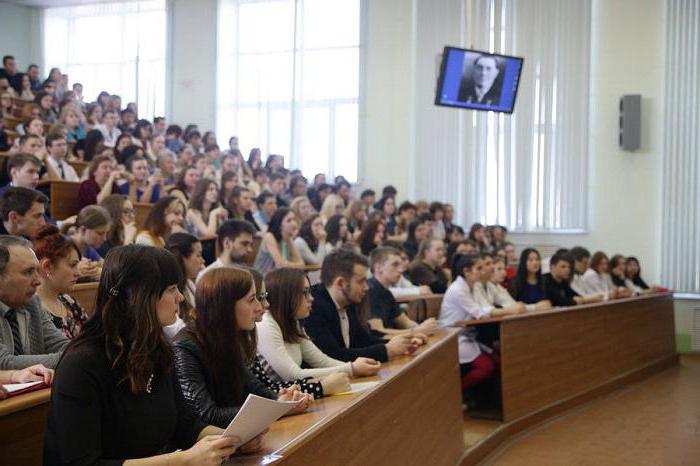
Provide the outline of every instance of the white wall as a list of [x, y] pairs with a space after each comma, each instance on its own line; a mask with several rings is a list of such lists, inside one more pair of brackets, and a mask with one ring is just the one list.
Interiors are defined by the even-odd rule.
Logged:
[[167, 94], [169, 104], [168, 113], [170, 120], [182, 125], [192, 122], [197, 123], [202, 132], [214, 128], [215, 116], [217, 37], [217, 0], [169, 0], [168, 5], [170, 66], [168, 72], [171, 80]]
[[[663, 140], [664, 51], [664, 0], [593, 0], [589, 140], [589, 233], [582, 235], [512, 235], [518, 244], [584, 245], [590, 249], [639, 256], [648, 281], [656, 282], [659, 278], [661, 186], [661, 152]], [[366, 145], [361, 160], [372, 159], [360, 166], [360, 180], [377, 189], [388, 182], [409, 188], [399, 193], [409, 193], [419, 183], [441, 183], [448, 189], [460, 189], [449, 185], [449, 174], [430, 172], [415, 160], [435, 156], [458, 129], [450, 116], [436, 110], [432, 105], [435, 75], [435, 58], [442, 46], [454, 41], [462, 19], [459, 0], [416, 0], [412, 2], [393, 0], [372, 0], [368, 16], [366, 46], [372, 61], [368, 63], [366, 96], [378, 96], [378, 101], [367, 105], [394, 106], [374, 115], [368, 111], [364, 123], [366, 130], [361, 136], [361, 146]], [[622, 152], [617, 145], [618, 99], [622, 94], [642, 94], [642, 149], [634, 153]], [[403, 28], [371, 27], [373, 13], [391, 26], [398, 16]], [[411, 123], [398, 126], [395, 113], [404, 115], [408, 106], [412, 106]], [[414, 78], [404, 77], [406, 63], [413, 61], [415, 71]], [[407, 147], [407, 151], [378, 151], [377, 147]], [[406, 57], [405, 44], [411, 44], [410, 56]], [[413, 93], [413, 103], [405, 101]], [[418, 145], [414, 144], [417, 133], [420, 137]], [[431, 143], [436, 151], [428, 152]], [[397, 44], [394, 50], [387, 44]], [[397, 55], [403, 59], [397, 65]]]
[[29, 64], [34, 63], [41, 65], [41, 46], [40, 9], [1, 2], [0, 7], [0, 57], [6, 55], [14, 55], [20, 71], [24, 72]]

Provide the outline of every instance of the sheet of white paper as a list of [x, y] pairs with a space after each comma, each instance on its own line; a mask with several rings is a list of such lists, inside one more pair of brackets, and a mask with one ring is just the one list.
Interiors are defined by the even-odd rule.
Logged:
[[350, 394], [351, 393], [356, 393], [368, 390], [377, 386], [381, 381], [369, 381], [371, 382], [366, 382], [350, 383], [350, 390], [345, 392], [339, 393], [338, 395]]
[[291, 410], [296, 404], [296, 402], [286, 401], [285, 402], [267, 399], [256, 395], [249, 394], [236, 416], [225, 430], [223, 435], [230, 436], [236, 436], [240, 438], [242, 444], [246, 443], [260, 433], [272, 423]]
[[38, 381], [36, 382], [23, 383], [13, 384], [9, 384], [3, 385], [4, 389], [11, 393], [25, 389], [30, 387], [36, 385], [43, 383], [42, 381]]

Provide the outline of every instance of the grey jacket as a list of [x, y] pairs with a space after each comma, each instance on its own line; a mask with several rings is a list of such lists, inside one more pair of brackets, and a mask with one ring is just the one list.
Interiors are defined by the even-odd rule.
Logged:
[[5, 315], [9, 308], [6, 304], [0, 302], [0, 370], [20, 369], [37, 364], [42, 364], [47, 367], [54, 368], [58, 362], [61, 353], [69, 341], [60, 330], [55, 327], [50, 318], [47, 311], [42, 308], [38, 296], [34, 295], [30, 303], [16, 310], [18, 324], [24, 351], [24, 355], [17, 356], [13, 354], [13, 338], [9, 322], [5, 319]]

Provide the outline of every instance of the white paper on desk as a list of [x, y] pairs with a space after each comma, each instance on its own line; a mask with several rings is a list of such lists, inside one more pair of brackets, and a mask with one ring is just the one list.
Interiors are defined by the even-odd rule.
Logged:
[[373, 388], [380, 384], [380, 381], [369, 381], [371, 382], [366, 382], [350, 383], [350, 390], [345, 392], [339, 393], [336, 395], [343, 395], [347, 394], [356, 393], [368, 390]]
[[224, 431], [223, 435], [228, 436], [236, 436], [240, 438], [241, 444], [245, 444], [263, 431], [272, 423], [287, 413], [298, 403], [294, 401], [280, 401], [272, 400], [255, 395], [249, 394], [236, 416]]
[[15, 392], [20, 391], [33, 386], [36, 385], [41, 384], [44, 382], [42, 381], [38, 381], [34, 382], [24, 383], [13, 384], [9, 384], [3, 385], [3, 388], [10, 394]]

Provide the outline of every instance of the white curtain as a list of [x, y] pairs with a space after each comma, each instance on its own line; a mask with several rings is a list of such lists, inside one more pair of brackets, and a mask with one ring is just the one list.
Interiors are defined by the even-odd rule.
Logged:
[[56, 67], [69, 76], [70, 83], [81, 82], [84, 87], [83, 93], [87, 102], [95, 101], [99, 92], [104, 91], [121, 96], [124, 108], [128, 102], [137, 102], [140, 118], [151, 118], [165, 115], [165, 81], [166, 17], [165, 0], [142, 0], [129, 2], [105, 3], [67, 7], [48, 8], [44, 10], [44, 62], [46, 75], [51, 68]]
[[664, 164], [663, 171], [662, 262], [661, 283], [679, 291], [700, 292], [700, 131], [700, 47], [700, 3], [695, 0], [669, 0], [666, 4], [666, 72]]
[[[417, 96], [416, 129], [416, 151], [431, 156], [417, 157], [414, 172], [417, 198], [451, 200], [460, 216], [459, 221], [466, 224], [473, 222], [498, 223], [520, 232], [579, 232], [587, 229], [588, 113], [591, 0], [441, 0], [439, 5], [427, 2], [420, 12], [417, 77], [419, 90], [428, 96]], [[430, 107], [433, 99], [423, 84], [434, 83], [437, 74], [434, 56], [426, 49], [439, 50], [441, 40], [443, 45], [455, 45], [525, 58], [513, 115]], [[443, 25], [438, 33], [421, 32], [421, 28], [434, 28]], [[430, 57], [421, 63], [421, 56]]]
[[220, 0], [219, 7], [217, 95], [217, 134], [238, 136], [243, 149], [260, 147], [264, 155], [272, 153], [284, 155], [287, 166], [301, 169], [308, 177], [320, 172], [333, 176], [341, 174], [350, 180], [357, 178], [360, 0]]

